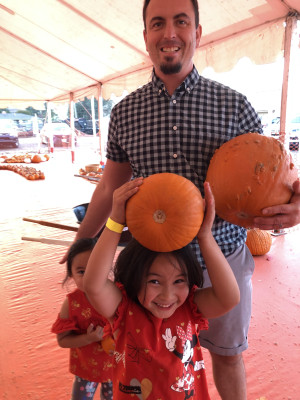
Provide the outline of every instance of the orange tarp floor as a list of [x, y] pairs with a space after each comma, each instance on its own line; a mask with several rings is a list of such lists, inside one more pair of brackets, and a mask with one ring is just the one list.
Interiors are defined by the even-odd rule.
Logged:
[[[75, 233], [43, 226], [23, 221], [23, 217], [45, 220], [69, 225], [78, 226], [72, 207], [89, 200], [95, 186], [80, 178], [75, 178], [70, 170], [66, 181], [56, 168], [51, 160], [45, 168], [46, 181], [30, 182], [10, 171], [0, 171], [1, 193], [0, 228], [1, 263], [0, 268], [0, 301], [2, 325], [0, 331], [1, 354], [0, 361], [0, 398], [7, 400], [38, 400], [69, 399], [73, 377], [68, 371], [68, 360], [69, 350], [58, 347], [55, 336], [50, 333], [50, 328], [56, 317], [68, 290], [73, 290], [72, 285], [62, 287], [61, 282], [65, 274], [65, 266], [58, 263], [65, 251], [66, 247], [21, 240], [22, 236], [52, 238], [66, 240], [73, 240]], [[300, 391], [300, 317], [300, 273], [300, 226], [286, 231], [286, 235], [275, 237], [270, 251], [266, 256], [255, 257], [255, 271], [253, 277], [253, 310], [249, 338], [249, 348], [244, 354], [247, 373], [249, 400], [298, 400]], [[204, 351], [209, 387], [212, 400], [219, 399], [213, 383], [209, 354]], [[98, 388], [95, 398], [99, 398]]]

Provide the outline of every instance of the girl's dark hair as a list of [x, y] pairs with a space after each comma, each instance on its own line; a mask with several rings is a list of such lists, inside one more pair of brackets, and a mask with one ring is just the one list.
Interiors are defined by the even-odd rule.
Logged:
[[[148, 272], [156, 257], [160, 254], [165, 254], [152, 251], [144, 247], [133, 238], [122, 251], [117, 259], [114, 271], [115, 277], [115, 281], [123, 284], [127, 294], [130, 299], [137, 302], [137, 296], [141, 289], [144, 277]], [[169, 253], [168, 254], [172, 255], [178, 262], [183, 272], [187, 274], [188, 284], [190, 289], [195, 285], [199, 287], [203, 287], [203, 271], [201, 266], [197, 259], [195, 254], [189, 245]]]
[[[195, 15], [195, 24], [196, 28], [198, 27], [199, 23], [199, 11], [198, 0], [191, 0], [194, 9]], [[146, 0], [144, 1], [143, 10], [143, 16], [144, 28], [146, 31], [146, 14], [147, 8], [150, 2], [150, 0]]]
[[72, 277], [72, 264], [75, 257], [77, 255], [86, 251], [91, 250], [92, 250], [97, 242], [97, 238], [80, 238], [82, 239], [78, 239], [75, 243], [74, 242], [70, 248], [67, 258], [67, 268], [66, 275], [62, 283], [63, 286], [66, 283], [68, 279]]

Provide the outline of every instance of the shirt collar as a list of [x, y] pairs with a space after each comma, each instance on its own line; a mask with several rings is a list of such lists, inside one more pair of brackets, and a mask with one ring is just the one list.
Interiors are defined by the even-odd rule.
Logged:
[[[188, 92], [192, 91], [198, 82], [200, 76], [195, 66], [193, 66], [193, 68], [191, 72], [190, 73], [176, 90], [177, 93]], [[152, 83], [154, 90], [158, 92], [159, 94], [163, 92], [165, 92], [165, 87], [163, 82], [160, 78], [159, 79], [155, 73], [154, 69], [153, 68], [152, 75]]]

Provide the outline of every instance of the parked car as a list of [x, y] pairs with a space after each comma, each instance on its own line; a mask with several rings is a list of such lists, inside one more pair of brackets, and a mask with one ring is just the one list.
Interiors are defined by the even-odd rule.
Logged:
[[85, 133], [87, 125], [87, 123], [85, 119], [83, 118], [77, 118], [79, 119], [75, 119], [74, 124], [76, 129], [84, 133]]
[[[44, 124], [44, 125], [40, 131], [40, 137], [43, 144], [51, 145], [50, 140], [53, 136], [53, 147], [67, 147], [71, 146], [72, 131], [70, 127], [65, 123], [58, 123], [54, 122], [52, 123], [48, 123]], [[76, 134], [74, 132], [74, 136], [75, 146], [77, 143]]]
[[[87, 123], [85, 118], [78, 118], [74, 120], [74, 124], [75, 132], [80, 135], [81, 132], [84, 133], [86, 132], [86, 129]], [[69, 127], [70, 125], [70, 119], [66, 119], [61, 122], [65, 122]]]
[[270, 132], [271, 136], [277, 137], [277, 138], [279, 137], [280, 127], [280, 120], [275, 121], [277, 122], [272, 122], [272, 123], [270, 127]]
[[14, 121], [9, 119], [0, 119], [0, 144], [11, 145], [16, 148], [19, 147], [18, 129]]
[[294, 134], [299, 135], [300, 133], [300, 115], [292, 119], [288, 125], [289, 133], [293, 136]]
[[[76, 130], [80, 136], [80, 132], [85, 133], [83, 134], [93, 135], [93, 125], [92, 120], [87, 120], [84, 118], [77, 118], [79, 119], [75, 119], [74, 122], [75, 132]], [[99, 133], [99, 120], [95, 120], [96, 134], [97, 136]], [[70, 126], [70, 121], [71, 120], [67, 119], [63, 121], [66, 123]]]
[[[299, 147], [300, 127], [300, 116], [298, 116], [294, 118], [287, 122], [286, 127], [286, 135], [288, 143], [289, 150], [292, 151], [299, 151]], [[280, 126], [280, 118], [278, 118], [275, 122], [271, 124], [270, 135], [276, 138], [279, 138]]]
[[287, 128], [287, 132], [289, 135], [289, 150], [294, 151], [299, 151], [299, 147], [300, 127], [300, 116], [296, 116], [298, 117], [293, 118], [290, 123], [289, 123]]
[[33, 136], [33, 132], [32, 127], [28, 127], [28, 126], [24, 124], [25, 125], [20, 125], [19, 123], [18, 129], [19, 127], [18, 136], [21, 137], [31, 137]]
[[[91, 135], [93, 135], [93, 124], [92, 120], [87, 120], [86, 123], [86, 128], [85, 133]], [[100, 134], [99, 133], [99, 121], [97, 120], [95, 120], [96, 135]]]

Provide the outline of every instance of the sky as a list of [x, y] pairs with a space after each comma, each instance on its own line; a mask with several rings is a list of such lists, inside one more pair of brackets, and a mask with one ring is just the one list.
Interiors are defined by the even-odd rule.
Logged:
[[[281, 99], [281, 95], [283, 76], [284, 59], [280, 56], [273, 64], [255, 65], [249, 58], [245, 57], [238, 61], [236, 65], [231, 71], [223, 73], [217, 73], [211, 68], [206, 68], [202, 74], [206, 77], [220, 82], [246, 95], [249, 100], [258, 113], [267, 111], [270, 118], [276, 117], [280, 115]], [[300, 21], [298, 21], [298, 32], [296, 32], [292, 49], [289, 76], [287, 111], [287, 120], [292, 118], [297, 115], [300, 115], [300, 103], [299, 99], [300, 93]]]

